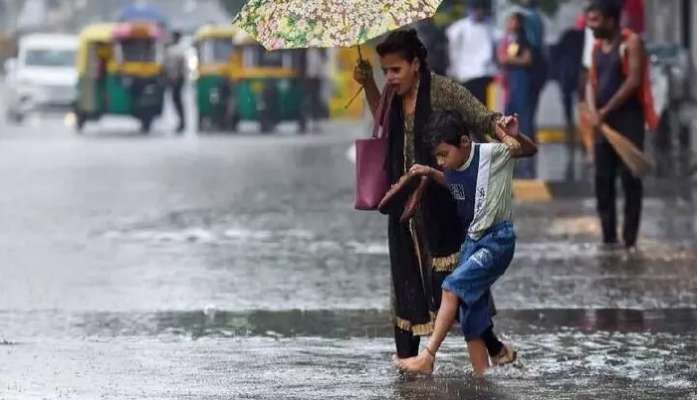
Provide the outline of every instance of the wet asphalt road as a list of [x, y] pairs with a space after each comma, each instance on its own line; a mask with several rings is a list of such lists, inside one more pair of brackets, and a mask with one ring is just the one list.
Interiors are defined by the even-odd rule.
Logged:
[[[464, 345], [457, 333], [448, 338], [434, 378], [416, 379], [399, 376], [388, 364], [393, 347], [388, 319], [388, 262], [384, 217], [353, 210], [353, 166], [346, 154], [353, 138], [363, 134], [362, 124], [329, 124], [320, 135], [298, 136], [290, 131], [264, 137], [251, 130], [240, 135], [172, 136], [165, 121], [148, 138], [135, 133], [129, 122], [110, 120], [78, 137], [57, 118], [30, 121], [23, 127], [0, 127], [0, 178], [6, 189], [0, 193], [0, 383], [0, 399], [49, 398], [83, 399], [168, 398], [327, 398], [660, 399], [696, 398], [696, 232], [694, 199], [685, 199], [651, 185], [645, 206], [639, 254], [631, 257], [597, 247], [598, 228], [592, 194], [574, 195], [577, 183], [548, 203], [518, 203], [515, 211], [519, 240], [514, 264], [493, 290], [500, 311], [495, 328], [521, 350], [519, 365], [494, 371], [484, 380], [470, 379]], [[542, 157], [559, 151], [549, 147]], [[693, 185], [688, 180], [670, 184]]]

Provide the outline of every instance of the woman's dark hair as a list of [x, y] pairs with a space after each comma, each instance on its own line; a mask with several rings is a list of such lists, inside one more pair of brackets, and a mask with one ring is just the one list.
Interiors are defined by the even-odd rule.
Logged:
[[380, 57], [389, 54], [395, 53], [400, 55], [406, 61], [411, 62], [417, 58], [421, 64], [421, 68], [427, 66], [427, 49], [419, 38], [416, 30], [411, 28], [398, 30], [391, 32], [381, 43], [377, 45], [376, 50]]
[[524, 31], [524, 27], [526, 22], [524, 14], [516, 11], [516, 12], [511, 13], [509, 17], [516, 19], [519, 25], [519, 31]]
[[524, 14], [516, 11], [510, 14], [510, 18], [514, 18], [518, 23], [518, 28], [516, 33], [520, 40], [526, 43], [527, 43], [527, 37], [525, 27], [526, 21], [525, 17], [526, 18]]
[[442, 142], [459, 147], [461, 142], [461, 137], [465, 135], [469, 136], [469, 131], [460, 114], [455, 111], [446, 111], [442, 112], [433, 112], [429, 118], [424, 129], [424, 141], [432, 150]]
[[593, 0], [586, 8], [586, 12], [590, 12], [595, 11], [601, 13], [603, 17], [608, 18], [612, 18], [619, 23], [621, 16], [621, 5], [619, 0]]

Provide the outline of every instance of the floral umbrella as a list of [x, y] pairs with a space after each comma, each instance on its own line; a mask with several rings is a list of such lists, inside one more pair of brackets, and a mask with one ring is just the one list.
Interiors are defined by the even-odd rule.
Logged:
[[233, 22], [253, 37], [269, 50], [317, 47], [346, 47], [359, 45], [373, 38], [400, 27], [433, 16], [442, 0], [250, 0], [235, 18]]

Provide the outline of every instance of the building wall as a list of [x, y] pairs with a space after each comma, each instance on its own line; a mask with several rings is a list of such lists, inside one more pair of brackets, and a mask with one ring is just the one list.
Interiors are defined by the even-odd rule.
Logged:
[[669, 43], [681, 43], [681, 0], [645, 0], [646, 31], [645, 36], [646, 40], [650, 42]]
[[691, 49], [690, 49], [692, 56], [693, 60], [697, 60], [697, 0], [691, 0]]

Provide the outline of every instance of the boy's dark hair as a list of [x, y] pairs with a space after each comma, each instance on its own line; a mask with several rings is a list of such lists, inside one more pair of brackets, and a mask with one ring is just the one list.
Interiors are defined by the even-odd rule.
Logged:
[[465, 135], [469, 136], [468, 130], [460, 114], [455, 111], [446, 111], [442, 112], [436, 112], [432, 113], [427, 122], [424, 129], [424, 141], [432, 150], [442, 142], [459, 147], [461, 143], [461, 137]]
[[596, 11], [601, 13], [603, 17], [608, 18], [613, 18], [618, 24], [621, 19], [621, 5], [619, 0], [592, 0], [586, 8], [586, 12]]
[[379, 44], [376, 46], [376, 50], [380, 57], [385, 55], [394, 53], [399, 54], [404, 60], [411, 62], [417, 58], [421, 64], [421, 68], [427, 66], [427, 49], [419, 38], [416, 29], [401, 29], [392, 32]]

